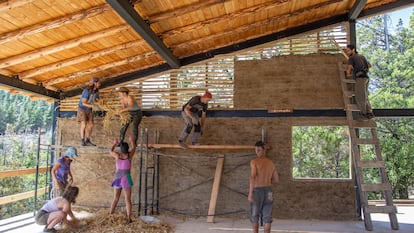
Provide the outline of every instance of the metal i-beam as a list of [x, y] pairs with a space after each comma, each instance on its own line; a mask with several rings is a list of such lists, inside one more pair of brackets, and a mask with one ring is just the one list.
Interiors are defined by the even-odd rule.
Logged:
[[132, 5], [126, 0], [106, 0], [117, 13], [149, 44], [155, 51], [159, 53], [161, 57], [165, 59], [168, 64], [173, 68], [180, 68], [180, 62], [165, 45], [161, 40], [144, 20], [136, 11]]
[[10, 88], [14, 89], [18, 89], [25, 92], [30, 92], [39, 95], [52, 98], [57, 100], [60, 99], [60, 93], [58, 92], [47, 89], [45, 87], [32, 84], [23, 81], [17, 78], [13, 77], [9, 77], [2, 75], [0, 75], [0, 85], [9, 87]]
[[352, 7], [350, 11], [348, 16], [349, 20], [356, 20], [362, 11], [367, 1], [368, 0], [357, 0]]

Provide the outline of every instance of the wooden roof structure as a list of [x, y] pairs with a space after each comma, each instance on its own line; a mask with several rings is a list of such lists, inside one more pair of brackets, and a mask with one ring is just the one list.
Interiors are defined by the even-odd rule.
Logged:
[[226, 54], [290, 36], [366, 16], [372, 15], [413, 4], [411, 0], [314, 0], [310, 1], [294, 0], [113, 0], [0, 0], [0, 88], [11, 91], [15, 90], [56, 99], [79, 95], [83, 86], [93, 77], [99, 77], [103, 88], [142, 78], [154, 74], [209, 59], [219, 54]]

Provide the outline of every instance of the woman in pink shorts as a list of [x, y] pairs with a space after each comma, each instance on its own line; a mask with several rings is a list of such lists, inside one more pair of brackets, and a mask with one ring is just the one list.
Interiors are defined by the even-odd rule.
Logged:
[[[129, 151], [129, 144], [125, 142], [119, 142], [116, 138], [109, 154], [116, 159], [116, 169], [115, 178], [111, 185], [114, 187], [114, 197], [111, 206], [110, 214], [114, 213], [116, 207], [118, 203], [122, 190], [124, 190], [124, 193], [127, 216], [127, 223], [132, 222], [131, 217], [132, 204], [131, 199], [131, 188], [133, 184], [132, 179], [130, 174], [130, 170], [132, 162], [132, 159], [135, 153], [136, 147], [135, 141], [130, 134], [129, 139], [132, 147]], [[115, 151], [115, 148], [119, 143], [121, 151], [120, 153]]]

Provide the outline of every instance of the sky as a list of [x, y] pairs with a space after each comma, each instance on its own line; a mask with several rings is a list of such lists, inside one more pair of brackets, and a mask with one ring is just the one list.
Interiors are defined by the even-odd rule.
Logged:
[[398, 22], [398, 21], [400, 18], [404, 21], [403, 22], [404, 27], [408, 27], [410, 18], [411, 14], [412, 15], [414, 8], [414, 7], [411, 7], [407, 8], [399, 10], [393, 12], [387, 13], [390, 16], [391, 20], [390, 26], [391, 24], [394, 28]]

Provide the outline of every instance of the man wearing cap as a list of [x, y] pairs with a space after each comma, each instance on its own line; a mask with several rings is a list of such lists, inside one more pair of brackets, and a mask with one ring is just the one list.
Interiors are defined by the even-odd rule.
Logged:
[[132, 130], [134, 137], [134, 141], [136, 145], [138, 138], [138, 128], [142, 118], [142, 112], [137, 102], [133, 97], [129, 95], [129, 91], [130, 90], [125, 87], [119, 87], [115, 89], [117, 91], [120, 98], [121, 107], [117, 112], [118, 115], [122, 113], [123, 112], [128, 112], [129, 117], [127, 121], [122, 123], [122, 126], [120, 130], [120, 135], [119, 140], [120, 144], [124, 141], [125, 135], [126, 132], [131, 122], [132, 124]]
[[99, 88], [100, 84], [99, 79], [95, 77], [91, 79], [88, 86], [83, 90], [78, 106], [77, 116], [78, 120], [81, 124], [80, 132], [81, 140], [81, 145], [84, 146], [97, 146], [91, 142], [90, 138], [92, 133], [92, 129], [94, 124], [93, 113], [92, 109], [93, 105], [99, 98]]
[[73, 178], [70, 167], [72, 162], [77, 156], [77, 152], [76, 148], [72, 147], [70, 147], [64, 152], [64, 156], [61, 157], [57, 160], [52, 169], [51, 172], [54, 188], [53, 187], [54, 192], [51, 194], [55, 196], [56, 197], [57, 196], [61, 196], [65, 190], [68, 184], [73, 182]]
[[[208, 91], [206, 91], [203, 96], [195, 96], [190, 99], [182, 108], [182, 112], [181, 113], [185, 123], [185, 126], [179, 138], [179, 144], [183, 149], [187, 148], [186, 142], [187, 138], [191, 132], [194, 126], [194, 131], [192, 139], [192, 145], [199, 145], [198, 140], [199, 135], [203, 132], [203, 128], [205, 124], [206, 112], [208, 107], [208, 103], [212, 98], [212, 94]], [[201, 122], [200, 119], [200, 114], [201, 116]]]

